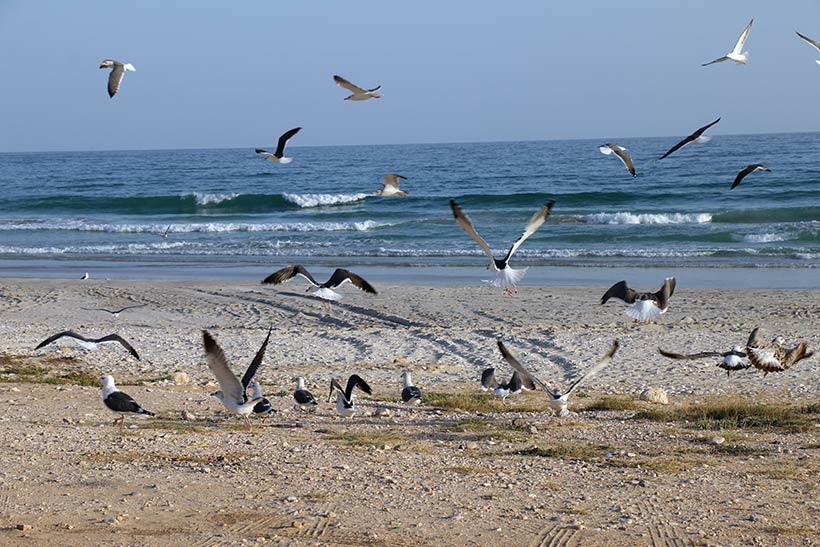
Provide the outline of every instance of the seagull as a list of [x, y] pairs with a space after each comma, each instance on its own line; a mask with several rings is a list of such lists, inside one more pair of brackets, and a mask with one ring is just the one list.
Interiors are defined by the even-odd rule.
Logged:
[[293, 395], [294, 400], [300, 408], [308, 408], [317, 406], [318, 404], [314, 397], [305, 387], [305, 382], [302, 376], [296, 378], [296, 386]]
[[758, 171], [771, 171], [769, 168], [762, 164], [751, 164], [746, 166], [743, 170], [739, 172], [729, 190], [733, 189], [739, 185], [744, 178], [751, 173]]
[[[815, 48], [819, 50], [820, 50], [820, 43], [819, 43], [804, 35], [798, 32], [796, 32], [797, 35], [806, 42]], [[820, 60], [816, 60], [817, 63], [820, 64]]]
[[99, 378], [102, 388], [103, 403], [111, 411], [120, 415], [120, 417], [114, 420], [113, 425], [120, 423], [120, 429], [123, 426], [126, 414], [133, 414], [145, 416], [154, 416], [155, 414], [142, 408], [134, 399], [125, 393], [120, 391], [116, 388], [114, 380], [111, 375], [104, 375]]
[[599, 146], [599, 151], [605, 155], [609, 155], [613, 153], [618, 157], [619, 157], [629, 172], [633, 177], [637, 175], [634, 166], [631, 156], [627, 153], [627, 149], [616, 144], [612, 143], [607, 143]]
[[403, 387], [401, 394], [401, 396], [403, 403], [417, 405], [421, 402], [422, 396], [421, 390], [413, 384], [410, 371], [405, 370], [402, 375]]
[[253, 413], [257, 415], [268, 415], [274, 412], [269, 400], [264, 397], [261, 386], [255, 379], [249, 385], [252, 393], [251, 398], [260, 401], [253, 407]]
[[172, 225], [168, 225], [166, 229], [163, 233], [157, 233], [158, 236], [167, 239], [169, 231]]
[[711, 127], [719, 122], [721, 118], [719, 118], [711, 123], [698, 129], [675, 145], [662, 156], [658, 159], [662, 160], [681, 148], [689, 144], [696, 143], [704, 143], [710, 141], [712, 137], [707, 135], [702, 134]]
[[347, 417], [352, 417], [355, 413], [355, 406], [354, 402], [353, 389], [357, 387], [368, 394], [372, 394], [371, 388], [362, 378], [353, 373], [348, 379], [346, 388], [343, 391], [338, 379], [332, 378], [329, 399], [336, 391], [336, 408], [340, 416]]
[[669, 277], [664, 280], [662, 287], [656, 292], [649, 292], [639, 293], [627, 286], [626, 281], [620, 281], [608, 289], [601, 299], [600, 304], [604, 304], [611, 298], [618, 298], [628, 305], [624, 313], [636, 321], [648, 321], [657, 319], [667, 311], [670, 299], [674, 292], [676, 284], [674, 277]]
[[615, 339], [606, 354], [601, 357], [598, 362], [579, 378], [572, 383], [566, 392], [562, 392], [558, 389], [551, 390], [542, 382], [531, 374], [507, 349], [501, 340], [498, 340], [498, 347], [504, 359], [529, 382], [536, 384], [544, 390], [549, 397], [547, 404], [559, 414], [563, 416], [567, 411], [568, 398], [581, 383], [597, 374], [601, 370], [611, 362], [612, 358], [620, 346], [619, 342]]
[[276, 150], [273, 154], [263, 149], [256, 148], [255, 151], [258, 154], [264, 154], [266, 159], [276, 163], [286, 164], [291, 162], [293, 158], [289, 157], [284, 157], [284, 152], [287, 142], [297, 133], [301, 130], [301, 127], [297, 127], [284, 132], [279, 138]]
[[116, 319], [122, 312], [127, 310], [136, 308], [145, 307], [146, 304], [127, 306], [117, 310], [111, 310], [100, 308], [81, 308], [82, 310], [89, 311], [101, 311], [106, 312], [110, 314]]
[[750, 363], [756, 368], [764, 372], [764, 377], [770, 372], [783, 372], [801, 360], [812, 356], [813, 352], [807, 351], [807, 344], [802, 342], [790, 348], [785, 348], [785, 339], [781, 336], [776, 337], [771, 343], [767, 343], [758, 337], [759, 328], [755, 328], [750, 334], [746, 348]]
[[713, 64], [722, 62], [727, 60], [731, 60], [740, 64], [746, 64], [748, 59], [749, 52], [747, 51], [741, 53], [743, 47], [752, 27], [753, 18], [740, 36], [733, 50], [724, 56], [702, 65], [703, 66], [707, 66]]
[[85, 272], [83, 276], [82, 275], [81, 280], [85, 280], [89, 279], [89, 273], [87, 272]]
[[108, 68], [112, 69], [109, 75], [107, 88], [110, 99], [118, 92], [120, 85], [126, 71], [136, 71], [133, 65], [129, 63], [124, 64], [115, 60], [107, 59], [102, 61], [99, 67], [101, 69]]
[[264, 284], [280, 284], [289, 280], [298, 275], [304, 278], [311, 284], [305, 291], [309, 293], [315, 293], [316, 296], [322, 299], [332, 301], [339, 301], [343, 296], [333, 290], [338, 288], [346, 282], [350, 282], [356, 287], [370, 294], [378, 294], [378, 292], [365, 280], [356, 274], [345, 269], [337, 268], [329, 279], [325, 282], [320, 284], [313, 277], [302, 265], [298, 264], [286, 267], [266, 277], [262, 282]]
[[377, 92], [381, 87], [380, 85], [372, 89], [366, 90], [353, 84], [340, 76], [334, 74], [333, 78], [336, 84], [352, 92], [353, 94], [345, 98], [345, 100], [358, 101], [364, 101], [373, 98], [380, 98], [383, 96]]
[[[248, 398], [246, 392], [247, 384], [241, 382], [231, 371], [226, 357], [222, 349], [207, 331], [203, 331], [203, 339], [208, 365], [220, 385], [221, 390], [211, 394], [219, 399], [228, 410], [243, 417], [248, 425], [250, 425], [248, 417], [254, 410], [256, 406], [264, 400], [262, 397]], [[268, 339], [267, 339], [244, 375], [249, 377], [246, 381], [249, 383], [261, 362]]]
[[730, 377], [731, 372], [750, 368], [751, 365], [743, 361], [747, 356], [742, 347], [736, 344], [729, 352], [714, 352], [710, 351], [691, 354], [679, 354], [662, 350], [658, 347], [658, 352], [667, 358], [681, 360], [692, 360], [710, 357], [722, 357], [722, 360], [716, 365], [725, 370], [727, 374], [727, 378]]
[[398, 179], [406, 180], [406, 177], [396, 174], [388, 174], [384, 176], [384, 182], [381, 183], [383, 188], [374, 194], [382, 197], [397, 196], [406, 197], [408, 193], [400, 190]]
[[545, 221], [549, 215], [555, 201], [551, 200], [531, 217], [523, 233], [512, 245], [504, 258], [500, 259], [495, 258], [487, 243], [476, 231], [471, 220], [462, 210], [455, 201], [451, 199], [450, 203], [453, 214], [457, 222], [468, 235], [475, 240], [491, 260], [487, 268], [497, 273], [495, 279], [488, 282], [492, 285], [503, 289], [506, 294], [511, 295], [517, 291], [517, 284], [525, 275], [527, 268], [516, 270], [509, 266], [509, 261], [520, 245], [537, 230]]
[[505, 401], [507, 396], [520, 394], [526, 381], [527, 385], [527, 389], [534, 390], [535, 388], [534, 384], [529, 379], [525, 379], [515, 370], [508, 381], [499, 383], [494, 375], [494, 368], [487, 368], [482, 372], [481, 381], [481, 387], [482, 391], [486, 391], [493, 390], [493, 395], [501, 397]]
[[84, 348], [90, 350], [97, 350], [99, 344], [110, 343], [116, 342], [122, 345], [133, 356], [140, 361], [139, 355], [133, 347], [121, 337], [117, 334], [111, 334], [97, 339], [87, 338], [80, 335], [72, 331], [64, 331], [49, 337], [36, 346], [35, 350], [39, 349], [62, 337], [67, 337], [76, 339], [78, 344]]

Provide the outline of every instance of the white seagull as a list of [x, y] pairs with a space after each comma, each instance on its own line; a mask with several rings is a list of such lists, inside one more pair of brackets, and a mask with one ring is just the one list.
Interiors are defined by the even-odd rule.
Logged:
[[716, 365], [726, 371], [728, 379], [730, 376], [731, 372], [751, 368], [750, 364], [743, 361], [747, 356], [742, 347], [736, 344], [729, 352], [716, 352], [710, 351], [691, 354], [681, 354], [665, 351], [658, 347], [658, 352], [667, 358], [679, 360], [692, 360], [710, 357], [720, 357], [723, 359]]
[[369, 90], [364, 89], [355, 85], [338, 75], [334, 75], [333, 78], [336, 84], [352, 92], [352, 94], [345, 98], [345, 100], [358, 101], [364, 101], [373, 98], [380, 98], [383, 96], [377, 92], [381, 87], [381, 85]]
[[402, 373], [403, 388], [401, 393], [402, 403], [417, 405], [422, 401], [422, 393], [420, 389], [413, 384], [410, 371], [406, 370]]
[[333, 290], [347, 282], [364, 291], [374, 295], [379, 293], [366, 280], [354, 273], [342, 268], [337, 268], [329, 279], [323, 283], [318, 283], [303, 265], [296, 264], [277, 271], [265, 278], [261, 283], [266, 284], [281, 284], [298, 275], [307, 280], [311, 284], [305, 291], [325, 300], [337, 301], [343, 296]]
[[126, 71], [136, 71], [133, 65], [129, 63], [124, 64], [115, 60], [107, 59], [102, 61], [99, 67], [101, 69], [110, 68], [112, 69], [109, 75], [107, 87], [108, 93], [111, 98], [118, 92], [120, 85]]
[[39, 349], [55, 341], [60, 338], [65, 337], [75, 339], [80, 346], [86, 349], [94, 351], [98, 349], [98, 345], [108, 343], [118, 343], [124, 347], [134, 357], [138, 360], [141, 360], [135, 349], [126, 341], [120, 336], [116, 334], [112, 334], [95, 339], [91, 338], [87, 338], [72, 331], [63, 331], [47, 338], [36, 346], [35, 350]]
[[99, 378], [102, 388], [103, 402], [108, 409], [120, 416], [119, 418], [115, 419], [112, 425], [120, 424], [120, 428], [122, 428], [126, 415], [131, 414], [145, 416], [154, 416], [154, 413], [144, 409], [131, 397], [125, 393], [118, 390], [111, 375], [104, 375]]
[[704, 64], [701, 66], [706, 66], [728, 60], [730, 60], [740, 64], [746, 64], [748, 59], [749, 52], [747, 50], [741, 53], [752, 26], [753, 18], [740, 36], [733, 50], [724, 56]]
[[503, 289], [508, 296], [517, 291], [517, 284], [524, 276], [528, 268], [516, 270], [509, 266], [509, 262], [513, 255], [523, 242], [540, 228], [549, 215], [555, 201], [551, 200], [531, 217], [522, 235], [514, 242], [505, 256], [500, 259], [495, 258], [486, 241], [479, 235], [470, 219], [455, 201], [451, 199], [450, 203], [453, 214], [458, 224], [481, 248], [491, 260], [487, 268], [497, 273], [493, 280], [487, 281], [492, 285]]
[[613, 143], [609, 143], [599, 146], [599, 150], [602, 154], [609, 155], [613, 153], [619, 158], [632, 176], [635, 177], [636, 175], [634, 164], [631, 157], [628, 153], [626, 148]]
[[368, 394], [372, 394], [371, 388], [362, 378], [353, 373], [348, 379], [346, 387], [343, 391], [338, 379], [332, 378], [329, 396], [330, 401], [334, 392], [336, 393], [336, 408], [340, 416], [345, 417], [352, 417], [356, 412], [354, 400], [353, 389], [357, 387]]
[[[812, 39], [798, 32], [796, 32], [797, 35], [807, 43], [814, 47], [815, 48], [820, 51], [820, 43], [819, 43]], [[817, 63], [820, 64], [820, 60], [816, 60]]]
[[566, 414], [568, 402], [568, 398], [581, 383], [595, 375], [610, 363], [614, 355], [620, 346], [617, 340], [613, 342], [606, 354], [601, 357], [598, 362], [579, 378], [572, 383], [567, 391], [563, 392], [557, 388], [553, 390], [549, 389], [544, 383], [532, 375], [507, 349], [501, 340], [498, 340], [498, 346], [505, 361], [530, 382], [536, 384], [544, 390], [549, 397], [548, 401], [548, 405], [560, 415]]
[[656, 320], [667, 311], [670, 299], [674, 292], [676, 284], [674, 277], [667, 277], [662, 286], [657, 292], [647, 292], [639, 293], [627, 286], [626, 281], [620, 281], [609, 288], [601, 298], [600, 305], [604, 304], [611, 298], [616, 298], [627, 304], [625, 314], [636, 321], [645, 321]]
[[318, 403], [315, 398], [305, 387], [305, 381], [303, 377], [300, 376], [296, 378], [296, 384], [293, 397], [297, 405], [302, 409], [307, 408], [316, 407]]
[[279, 138], [276, 151], [272, 153], [262, 149], [256, 148], [255, 151], [258, 154], [264, 154], [266, 159], [275, 163], [279, 163], [286, 164], [291, 162], [293, 158], [284, 156], [285, 147], [288, 141], [297, 133], [301, 130], [301, 127], [297, 127], [284, 132]]
[[381, 183], [382, 189], [378, 191], [374, 194], [383, 197], [397, 196], [406, 197], [408, 193], [400, 190], [398, 179], [406, 180], [406, 177], [396, 174], [388, 174], [384, 176], [384, 182]]

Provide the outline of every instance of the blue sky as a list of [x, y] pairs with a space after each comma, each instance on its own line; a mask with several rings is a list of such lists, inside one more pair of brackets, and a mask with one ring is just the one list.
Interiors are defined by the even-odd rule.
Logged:
[[[416, 0], [412, 1], [200, 2], [164, 1], [121, 2], [0, 0], [0, 151], [29, 151], [273, 146], [279, 133], [296, 125], [304, 128], [291, 145], [371, 144], [591, 138], [612, 139], [636, 136], [682, 136], [722, 115], [714, 134], [807, 131], [820, 129], [816, 97], [820, 84], [820, 54], [795, 36], [795, 29], [820, 41], [820, 1], [664, 1], [586, 2]], [[756, 19], [746, 47], [752, 53], [747, 66], [724, 63], [704, 68], [699, 65], [728, 52], [751, 17]], [[127, 74], [119, 95], [109, 100], [105, 90], [107, 72], [96, 68], [105, 57], [133, 63], [138, 72]], [[363, 86], [383, 85], [384, 99], [357, 103], [343, 102], [346, 91], [333, 85], [332, 75], [337, 73]]]

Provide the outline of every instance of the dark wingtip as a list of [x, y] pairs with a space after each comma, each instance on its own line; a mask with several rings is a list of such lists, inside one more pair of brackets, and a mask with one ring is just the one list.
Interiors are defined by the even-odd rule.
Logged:
[[203, 330], [203, 341], [206, 352], [210, 352], [216, 346], [216, 342], [207, 330]]

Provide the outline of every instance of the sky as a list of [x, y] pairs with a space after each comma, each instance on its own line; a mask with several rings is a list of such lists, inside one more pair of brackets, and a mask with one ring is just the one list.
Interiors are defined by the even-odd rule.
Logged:
[[[387, 0], [244, 1], [240, 2], [153, 0], [129, 1], [0, 0], [0, 152], [192, 148], [273, 147], [279, 134], [294, 126], [304, 127], [292, 146], [502, 141], [591, 138], [610, 139], [647, 136], [683, 136], [720, 116], [715, 134], [820, 131], [820, 114], [816, 98], [820, 83], [820, 53], [795, 36], [795, 29], [820, 41], [820, 1], [610, 1], [556, 2], [545, 0], [496, 1], [415, 0], [403, 3]], [[729, 52], [751, 17], [755, 22], [746, 46], [751, 58], [745, 67], [729, 62], [704, 67], [700, 65]], [[107, 71], [97, 68], [106, 57], [134, 64], [137, 72], [127, 73], [119, 93], [111, 100], [106, 93]], [[349, 93], [332, 83], [336, 73], [363, 87], [383, 86], [383, 99], [355, 103], [342, 100]]]

